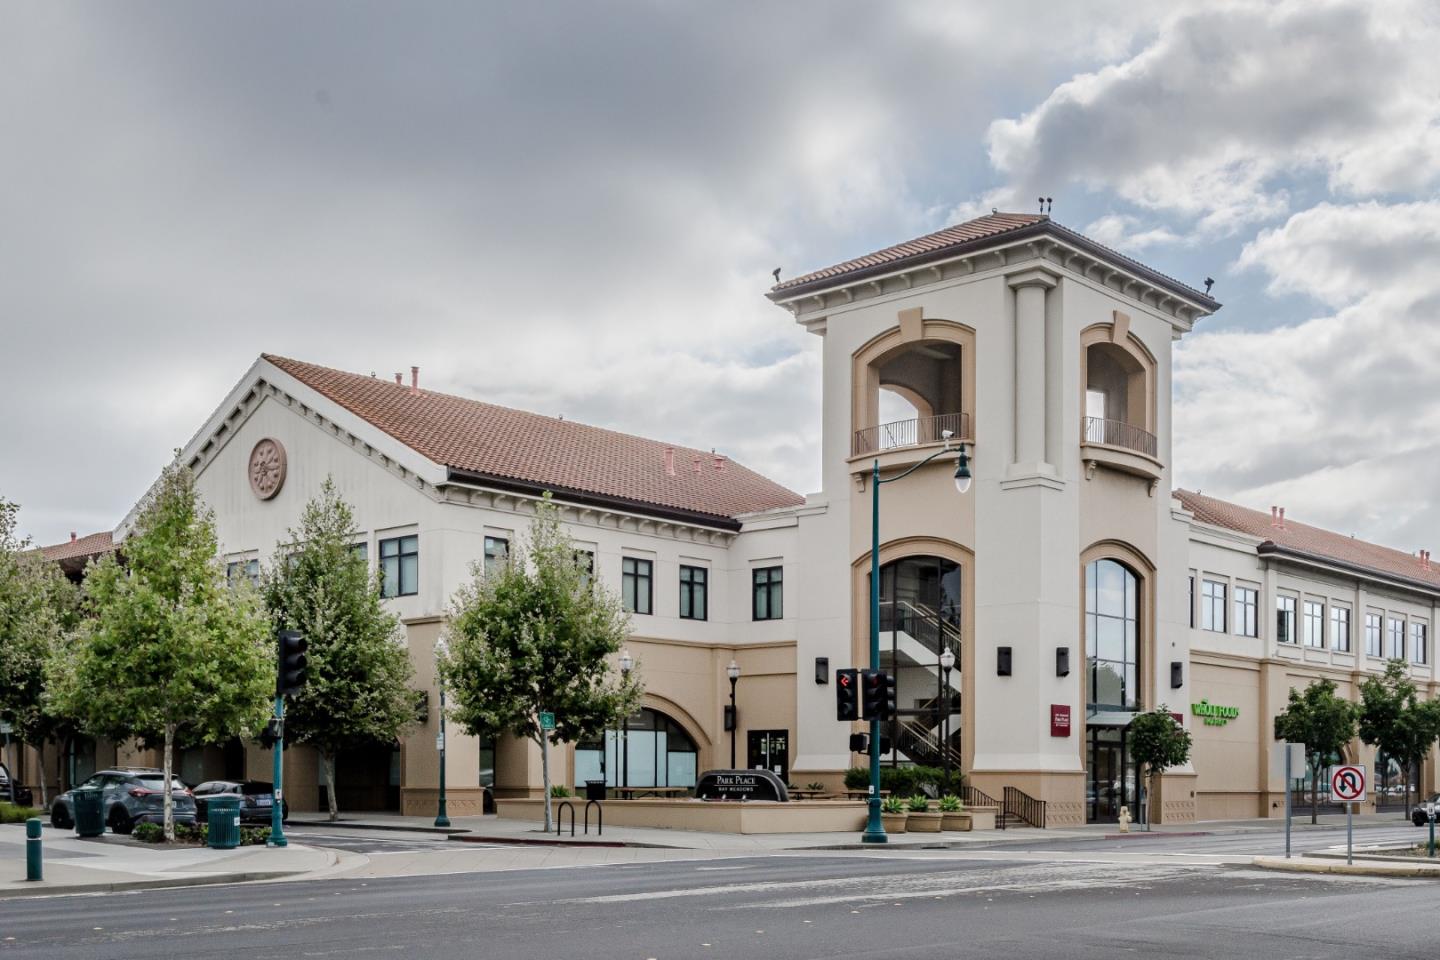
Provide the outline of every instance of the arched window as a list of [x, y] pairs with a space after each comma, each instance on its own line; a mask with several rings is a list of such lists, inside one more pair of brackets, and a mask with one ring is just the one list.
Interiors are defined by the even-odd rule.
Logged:
[[1086, 633], [1089, 676], [1088, 700], [1092, 708], [1134, 712], [1141, 708], [1139, 677], [1139, 580], [1131, 570], [1116, 560], [1100, 559], [1086, 566]]
[[698, 777], [698, 750], [693, 740], [679, 724], [662, 712], [643, 707], [615, 729], [607, 730], [603, 738], [578, 743], [575, 750], [575, 778], [577, 786], [583, 786], [587, 780], [603, 780], [610, 786], [648, 787], [661, 786], [694, 787]]
[[[945, 690], [939, 657], [947, 647], [959, 659], [962, 637], [962, 570], [956, 562], [942, 557], [921, 555], [900, 558], [880, 567], [880, 667], [896, 678], [898, 714], [887, 732], [893, 748], [889, 758], [942, 767], [945, 761], [943, 751], [949, 750], [952, 766], [959, 767], [961, 735], [960, 703], [961, 673], [957, 668], [949, 674], [950, 688]], [[944, 732], [949, 731], [949, 742], [944, 742]]]

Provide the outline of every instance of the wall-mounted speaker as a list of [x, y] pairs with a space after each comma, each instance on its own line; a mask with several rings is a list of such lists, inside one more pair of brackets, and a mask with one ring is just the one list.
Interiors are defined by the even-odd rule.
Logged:
[[1012, 648], [1009, 646], [1002, 646], [997, 648], [997, 676], [1012, 676]]
[[1172, 661], [1170, 665], [1170, 685], [1172, 689], [1177, 689], [1183, 686], [1184, 681], [1183, 676], [1183, 662], [1179, 661]]
[[1055, 668], [1057, 677], [1065, 677], [1069, 675], [1070, 671], [1070, 649], [1068, 646], [1056, 647]]
[[819, 685], [825, 685], [829, 683], [829, 657], [815, 657], [815, 682]]

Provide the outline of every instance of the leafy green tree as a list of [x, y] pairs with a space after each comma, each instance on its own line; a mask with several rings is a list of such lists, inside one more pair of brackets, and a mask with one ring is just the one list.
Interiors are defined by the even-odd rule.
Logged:
[[1440, 736], [1440, 707], [1436, 701], [1420, 701], [1417, 688], [1409, 674], [1409, 667], [1402, 659], [1389, 660], [1382, 676], [1368, 678], [1360, 684], [1361, 701], [1359, 716], [1359, 732], [1361, 739], [1400, 763], [1404, 769], [1406, 811], [1408, 816], [1412, 770], [1421, 762]]
[[1305, 743], [1311, 778], [1312, 824], [1318, 823], [1318, 794], [1324, 767], [1331, 758], [1340, 755], [1345, 745], [1356, 736], [1357, 710], [1355, 705], [1337, 695], [1334, 680], [1322, 679], [1311, 682], [1303, 692], [1291, 687], [1286, 709], [1275, 718], [1275, 735], [1283, 741]]
[[[56, 565], [46, 561], [40, 551], [17, 533], [18, 507], [0, 497], [0, 719], [12, 726], [18, 740], [34, 746], [38, 750], [42, 775], [38, 778], [42, 805], [49, 805], [44, 770], [44, 746], [62, 723], [46, 691], [45, 668], [78, 620], [78, 593]], [[17, 766], [12, 754], [11, 769]]]
[[399, 618], [385, 609], [380, 593], [380, 578], [369, 576], [367, 562], [353, 547], [357, 534], [352, 510], [327, 477], [317, 496], [305, 505], [298, 528], [289, 531], [291, 552], [277, 549], [278, 562], [266, 572], [261, 590], [276, 629], [296, 629], [307, 638], [307, 682], [286, 709], [286, 741], [309, 743], [318, 750], [325, 768], [330, 820], [338, 820], [336, 756], [343, 749], [380, 742], [391, 743], [416, 720], [415, 693], [410, 687], [413, 670], [400, 630]]
[[[143, 505], [133, 532], [124, 542], [125, 565], [108, 556], [92, 568], [85, 585], [96, 616], [77, 642], [72, 670], [56, 672], [65, 711], [79, 718], [88, 733], [120, 740], [132, 736], [163, 745], [163, 773], [170, 784], [176, 740], [200, 743], [218, 742], [256, 731], [265, 721], [274, 680], [275, 654], [270, 628], [255, 591], [244, 585], [231, 589], [218, 556], [213, 514], [198, 500], [191, 471], [176, 462], [167, 467]], [[165, 838], [174, 840], [172, 790], [165, 789], [163, 806]]]
[[[571, 742], [595, 737], [635, 710], [642, 692], [637, 669], [625, 678], [612, 663], [629, 634], [629, 618], [615, 594], [592, 582], [558, 520], [558, 510], [547, 497], [538, 507], [527, 538], [504, 565], [487, 576], [480, 564], [472, 567], [473, 579], [454, 594], [447, 632], [449, 651], [440, 661], [440, 673], [449, 695], [449, 714], [469, 734], [479, 736], [505, 734], [528, 739], [541, 748], [546, 830], [552, 826], [548, 743]], [[553, 712], [557, 726], [550, 737], [540, 727], [539, 713]]]
[[[1167, 706], [1161, 705], [1151, 711], [1139, 714], [1131, 721], [1127, 733], [1130, 753], [1138, 766], [1143, 766], [1151, 781], [1159, 777], [1166, 769], [1182, 765], [1188, 761], [1193, 738], [1172, 716]], [[1149, 817], [1142, 803], [1142, 810], [1148, 830]]]

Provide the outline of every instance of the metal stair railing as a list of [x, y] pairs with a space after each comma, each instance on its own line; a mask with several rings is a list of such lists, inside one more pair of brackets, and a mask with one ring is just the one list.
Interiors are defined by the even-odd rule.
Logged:
[[1044, 828], [1046, 821], [1046, 802], [1032, 797], [1017, 788], [1006, 786], [1004, 790], [1004, 802], [1003, 809], [1005, 813], [1038, 828]]
[[1003, 814], [1003, 807], [1002, 803], [974, 786], [967, 784], [962, 787], [964, 803], [968, 806], [976, 807], [981, 806], [1001, 808], [1001, 814], [996, 817], [996, 827], [1002, 830], [1006, 828], [1005, 818]]

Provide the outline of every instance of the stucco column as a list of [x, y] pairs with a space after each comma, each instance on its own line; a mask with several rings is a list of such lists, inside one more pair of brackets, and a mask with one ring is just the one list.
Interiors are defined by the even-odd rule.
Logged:
[[1015, 464], [1020, 472], [1053, 472], [1046, 461], [1046, 410], [1047, 406], [1046, 331], [1046, 293], [1057, 284], [1054, 275], [1039, 269], [1032, 269], [1007, 277], [1007, 283], [1015, 292], [1015, 401], [1016, 427]]

